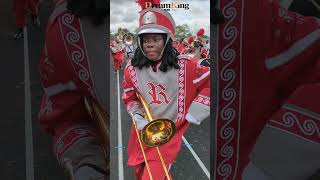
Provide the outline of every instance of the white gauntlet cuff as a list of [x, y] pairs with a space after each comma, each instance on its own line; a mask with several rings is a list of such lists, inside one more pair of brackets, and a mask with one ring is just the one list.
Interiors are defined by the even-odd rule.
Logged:
[[134, 121], [135, 121], [135, 122], [137, 126], [138, 130], [142, 130], [147, 123], [148, 125], [148, 121], [140, 114], [137, 113], [132, 116]]
[[198, 125], [202, 122], [198, 120], [189, 113], [188, 112], [185, 118], [188, 122]]

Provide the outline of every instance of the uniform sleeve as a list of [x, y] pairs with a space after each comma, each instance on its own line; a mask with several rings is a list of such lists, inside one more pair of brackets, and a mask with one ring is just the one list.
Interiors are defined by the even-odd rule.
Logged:
[[267, 41], [268, 46], [267, 48], [267, 54], [266, 67], [270, 70], [293, 61], [297, 59], [307, 59], [306, 57], [298, 58], [306, 54], [311, 57], [319, 52], [320, 44], [320, 20], [314, 17], [306, 17], [301, 15], [297, 13], [291, 12], [284, 8], [280, 6], [278, 1], [273, 1], [267, 4], [269, 15], [266, 16], [266, 20], [269, 35]]
[[130, 115], [137, 114], [135, 113], [143, 114], [142, 107], [136, 95], [136, 88], [133, 83], [131, 79], [130, 72], [127, 65], [127, 67], [125, 69], [122, 83], [123, 89], [122, 99], [126, 107], [127, 111]]
[[194, 77], [192, 81], [192, 82], [196, 89], [197, 95], [192, 102], [188, 110], [186, 117], [187, 120], [195, 124], [199, 124], [204, 120], [210, 116], [210, 72], [209, 68], [198, 64], [194, 62], [195, 63], [192, 63], [194, 73]]

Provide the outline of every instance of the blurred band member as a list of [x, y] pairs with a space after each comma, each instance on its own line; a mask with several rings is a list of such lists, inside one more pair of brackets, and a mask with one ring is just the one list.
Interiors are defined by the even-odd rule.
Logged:
[[111, 43], [111, 46], [110, 46], [112, 54], [113, 63], [114, 71], [117, 72], [121, 67], [123, 63], [125, 56], [125, 47], [121, 40], [118, 40], [117, 37], [115, 41], [114, 39]]
[[108, 108], [109, 99], [109, 93], [107, 93], [107, 50], [105, 44], [107, 43], [105, 18], [107, 14], [107, 1], [101, 0], [58, 0], [48, 22], [45, 40], [45, 45], [40, 62], [40, 76], [44, 93], [41, 104], [39, 116], [41, 126], [46, 132], [52, 136], [53, 140], [54, 153], [60, 165], [68, 169], [70, 174], [73, 174], [75, 180], [109, 179], [109, 150], [108, 137], [104, 137], [100, 132], [100, 128], [93, 117], [89, 113], [85, 102], [85, 98], [90, 100], [96, 104], [102, 111], [106, 112]]

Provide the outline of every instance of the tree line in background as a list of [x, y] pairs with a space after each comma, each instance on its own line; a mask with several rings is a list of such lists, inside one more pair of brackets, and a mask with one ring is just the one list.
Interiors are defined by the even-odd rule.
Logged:
[[[180, 39], [181, 38], [192, 36], [196, 35], [191, 33], [190, 28], [187, 24], [182, 24], [184, 25], [180, 25], [176, 26], [176, 38]], [[110, 36], [113, 37], [117, 36], [120, 29], [121, 29], [126, 33], [130, 33], [128, 32], [135, 34], [138, 32], [138, 28], [135, 28], [132, 32], [130, 31], [126, 28], [118, 28], [118, 32], [114, 33], [110, 33]], [[203, 35], [204, 40], [209, 38], [207, 35]]]

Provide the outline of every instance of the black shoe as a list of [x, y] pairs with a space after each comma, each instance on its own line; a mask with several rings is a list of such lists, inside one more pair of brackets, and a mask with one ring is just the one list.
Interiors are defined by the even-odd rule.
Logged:
[[32, 23], [35, 27], [40, 28], [40, 21], [37, 15], [31, 15], [31, 19]]
[[20, 28], [13, 34], [13, 38], [16, 40], [21, 39], [24, 37], [23, 33], [23, 29], [21, 28]]

